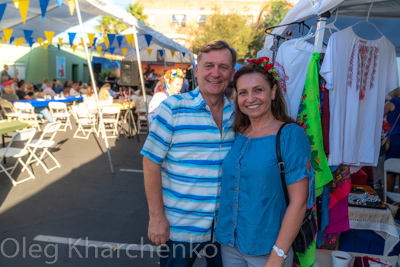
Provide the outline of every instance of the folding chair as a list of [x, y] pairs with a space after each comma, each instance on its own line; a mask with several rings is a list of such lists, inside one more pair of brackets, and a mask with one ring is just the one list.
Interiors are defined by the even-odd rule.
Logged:
[[138, 107], [137, 111], [136, 109], [137, 117], [137, 128], [140, 135], [142, 128], [146, 130], [147, 131], [143, 133], [148, 133], [149, 129], [149, 124], [146, 115], [146, 107], [144, 106], [140, 106], [142, 107]]
[[[78, 128], [75, 133], [73, 137], [73, 138], [77, 138], [88, 139], [91, 133], [93, 132], [97, 134], [98, 136], [98, 134], [95, 127], [96, 125], [96, 117], [88, 111], [87, 106], [83, 103], [78, 104], [80, 105], [76, 105], [72, 106], [72, 108], [74, 115], [78, 124]], [[79, 136], [80, 131], [81, 133], [82, 131], [83, 136]]]
[[[31, 179], [35, 179], [34, 175], [28, 167], [22, 160], [22, 158], [30, 153], [28, 147], [36, 132], [37, 129], [31, 128], [29, 129], [22, 130], [14, 133], [7, 147], [0, 148], [0, 168], [1, 168], [0, 172], [4, 172], [12, 182], [13, 186], [17, 186], [16, 185]], [[27, 169], [29, 177], [22, 180], [18, 181], [12, 177], [12, 175], [16, 168], [19, 162], [24, 168], [21, 170]], [[3, 164], [4, 158], [13, 158], [17, 159], [14, 165], [11, 167], [6, 168]], [[14, 142], [18, 142], [21, 141], [26, 141], [24, 148], [19, 148], [12, 146]], [[10, 173], [8, 171], [11, 169]]]
[[400, 159], [396, 158], [389, 158], [391, 159], [387, 159], [384, 163], [384, 199], [386, 203], [388, 198], [392, 200], [396, 203], [400, 203], [400, 193], [388, 192], [387, 191], [387, 172], [391, 172], [396, 173], [400, 175]]
[[70, 115], [67, 109], [67, 105], [65, 103], [61, 102], [50, 102], [48, 106], [51, 114], [54, 119], [54, 121], [60, 121], [62, 126], [65, 128], [61, 129], [61, 126], [59, 130], [62, 131], [66, 131], [67, 127], [69, 126], [72, 131], [72, 127], [70, 119]]
[[[54, 138], [62, 123], [59, 121], [56, 122], [50, 123], [46, 125], [40, 138], [32, 140], [28, 146], [28, 149], [31, 153], [26, 163], [28, 165], [32, 163], [36, 162], [36, 166], [37, 165], [41, 164], [45, 171], [48, 173], [56, 168], [62, 167], [58, 161], [49, 150], [49, 148], [53, 147], [55, 143]], [[56, 165], [50, 169], [45, 165], [43, 160], [45, 155], [47, 155], [52, 158]], [[37, 150], [41, 150], [40, 156], [35, 155], [39, 151]], [[23, 170], [27, 168], [26, 166]]]
[[15, 109], [18, 111], [18, 119], [21, 120], [29, 121], [33, 122], [33, 123], [32, 127], [36, 127], [39, 131], [41, 130], [39, 124], [37, 117], [37, 115], [34, 110], [33, 106], [29, 103], [25, 102], [14, 102], [13, 104]]
[[16, 110], [11, 102], [4, 100], [6, 101], [0, 101], [0, 105], [3, 115], [5, 115], [6, 116], [8, 121], [12, 120], [13, 119], [18, 119], [19, 115], [17, 110]]
[[[103, 120], [103, 124], [100, 123], [98, 131], [99, 133], [101, 132], [102, 134], [103, 139], [105, 133], [106, 137], [111, 138], [117, 138], [117, 140], [119, 136], [118, 131], [118, 124], [120, 113], [120, 107], [102, 107], [101, 111]], [[110, 135], [107, 136], [107, 132], [112, 132], [112, 133], [111, 137]], [[106, 125], [111, 126], [111, 128], [106, 129]], [[101, 130], [104, 126], [104, 132]]]

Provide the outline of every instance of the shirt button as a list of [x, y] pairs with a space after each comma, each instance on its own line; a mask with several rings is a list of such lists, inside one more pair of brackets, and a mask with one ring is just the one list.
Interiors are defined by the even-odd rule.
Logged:
[[233, 222], [233, 226], [236, 226], [235, 222], [234, 224]]
[[235, 190], [238, 191], [238, 187], [236, 187]]
[[237, 205], [234, 205], [234, 209], [237, 209]]
[[239, 168], [237, 168], [237, 172], [239, 172]]

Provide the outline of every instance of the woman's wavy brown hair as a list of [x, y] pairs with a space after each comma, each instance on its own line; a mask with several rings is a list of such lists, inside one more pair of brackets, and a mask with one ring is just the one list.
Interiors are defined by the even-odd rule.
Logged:
[[271, 110], [274, 117], [277, 120], [290, 123], [295, 121], [287, 115], [286, 105], [280, 85], [273, 77], [270, 73], [260, 66], [255, 64], [251, 64], [244, 66], [237, 71], [234, 77], [234, 86], [236, 94], [234, 101], [236, 106], [236, 114], [234, 122], [233, 129], [236, 132], [242, 132], [246, 130], [250, 125], [250, 121], [249, 117], [240, 110], [238, 106], [237, 82], [239, 78], [245, 75], [255, 73], [261, 75], [264, 80], [268, 83], [271, 89], [272, 89], [275, 84], [277, 87], [275, 98], [271, 103]]

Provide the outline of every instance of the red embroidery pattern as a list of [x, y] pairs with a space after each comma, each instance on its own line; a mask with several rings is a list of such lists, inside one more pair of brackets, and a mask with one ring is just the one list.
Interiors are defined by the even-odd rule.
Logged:
[[[371, 91], [374, 86], [379, 50], [377, 47], [364, 45], [365, 44], [356, 44], [353, 48], [350, 61], [348, 76], [348, 87], [351, 87], [353, 84], [353, 79], [356, 78], [356, 91], [359, 91], [359, 99], [361, 100], [365, 98], [365, 93], [368, 86]], [[354, 60], [357, 60], [357, 72], [356, 77], [353, 77], [354, 73]]]
[[276, 60], [274, 63], [274, 66], [276, 70], [277, 75], [281, 78], [279, 81], [279, 83], [284, 94], [285, 93], [287, 92], [287, 88], [286, 81], [290, 80], [288, 79], [290, 78], [286, 75], [284, 67], [278, 62]]

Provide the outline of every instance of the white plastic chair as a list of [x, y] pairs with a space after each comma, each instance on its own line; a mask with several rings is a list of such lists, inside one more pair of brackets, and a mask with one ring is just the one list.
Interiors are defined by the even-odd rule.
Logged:
[[[142, 107], [138, 107], [136, 111], [137, 115], [137, 125], [138, 133], [148, 133], [149, 129], [149, 124], [146, 115], [146, 107], [144, 106], [140, 106]], [[147, 130], [145, 132], [141, 132], [142, 128], [143, 129]]]
[[[88, 111], [87, 107], [83, 102], [78, 105], [71, 106], [75, 117], [78, 124], [78, 128], [75, 133], [73, 137], [74, 138], [88, 139], [89, 138], [91, 133], [93, 132], [97, 134], [98, 136], [98, 134], [96, 130], [96, 117]], [[79, 133], [83, 133], [83, 136], [80, 136]]]
[[20, 120], [33, 122], [33, 123], [32, 127], [36, 127], [39, 131], [41, 130], [39, 124], [37, 117], [37, 114], [35, 114], [34, 108], [30, 103], [24, 102], [14, 102], [13, 104], [15, 109], [18, 111], [18, 119]]
[[400, 174], [400, 159], [396, 158], [389, 158], [391, 159], [387, 159], [384, 163], [384, 198], [386, 203], [388, 198], [392, 200], [396, 203], [400, 203], [400, 193], [388, 192], [387, 191], [387, 172], [391, 172]]
[[[30, 164], [36, 161], [36, 165], [41, 164], [45, 171], [48, 173], [56, 168], [62, 167], [58, 161], [50, 151], [49, 153], [49, 148], [53, 147], [55, 143], [54, 138], [62, 123], [59, 121], [51, 123], [47, 124], [44, 129], [42, 134], [39, 139], [33, 139], [28, 145], [28, 149], [31, 153], [26, 163], [26, 164]], [[43, 160], [45, 155], [47, 155], [52, 158], [56, 165], [50, 169], [45, 165]], [[40, 149], [40, 156], [35, 155]]]
[[[4, 172], [12, 182], [13, 186], [17, 186], [16, 185], [31, 179], [35, 179], [34, 175], [22, 159], [22, 158], [30, 153], [28, 147], [36, 132], [37, 129], [32, 128], [23, 130], [14, 133], [7, 147], [0, 148], [0, 168], [1, 168], [0, 172]], [[19, 162], [23, 167], [22, 171], [27, 170], [29, 177], [18, 181], [12, 177], [12, 175], [16, 168]], [[6, 168], [3, 164], [5, 158], [15, 158], [16, 160], [15, 164], [11, 167]], [[18, 142], [19, 141], [26, 141], [24, 148], [13, 147], [14, 142]]]
[[[100, 123], [100, 125], [98, 130], [99, 134], [101, 132], [102, 134], [103, 139], [105, 134], [107, 138], [118, 138], [118, 124], [120, 113], [120, 107], [102, 107], [101, 112], [102, 112], [103, 124]], [[107, 132], [112, 132], [112, 135], [107, 135]], [[111, 127], [112, 128], [106, 128], [107, 125]], [[103, 134], [102, 127], [104, 127], [104, 132]]]
[[66, 103], [60, 102], [50, 102], [48, 106], [51, 114], [54, 119], [54, 121], [60, 121], [62, 126], [64, 126], [65, 127], [58, 129], [61, 131], [66, 131], [67, 127], [69, 126], [72, 131], [72, 127], [70, 119], [70, 115], [67, 109], [67, 107]]
[[4, 100], [6, 101], [0, 101], [0, 105], [3, 115], [5, 115], [6, 116], [8, 121], [12, 120], [13, 119], [18, 119], [18, 117], [19, 115], [17, 110], [16, 110], [11, 102]]

